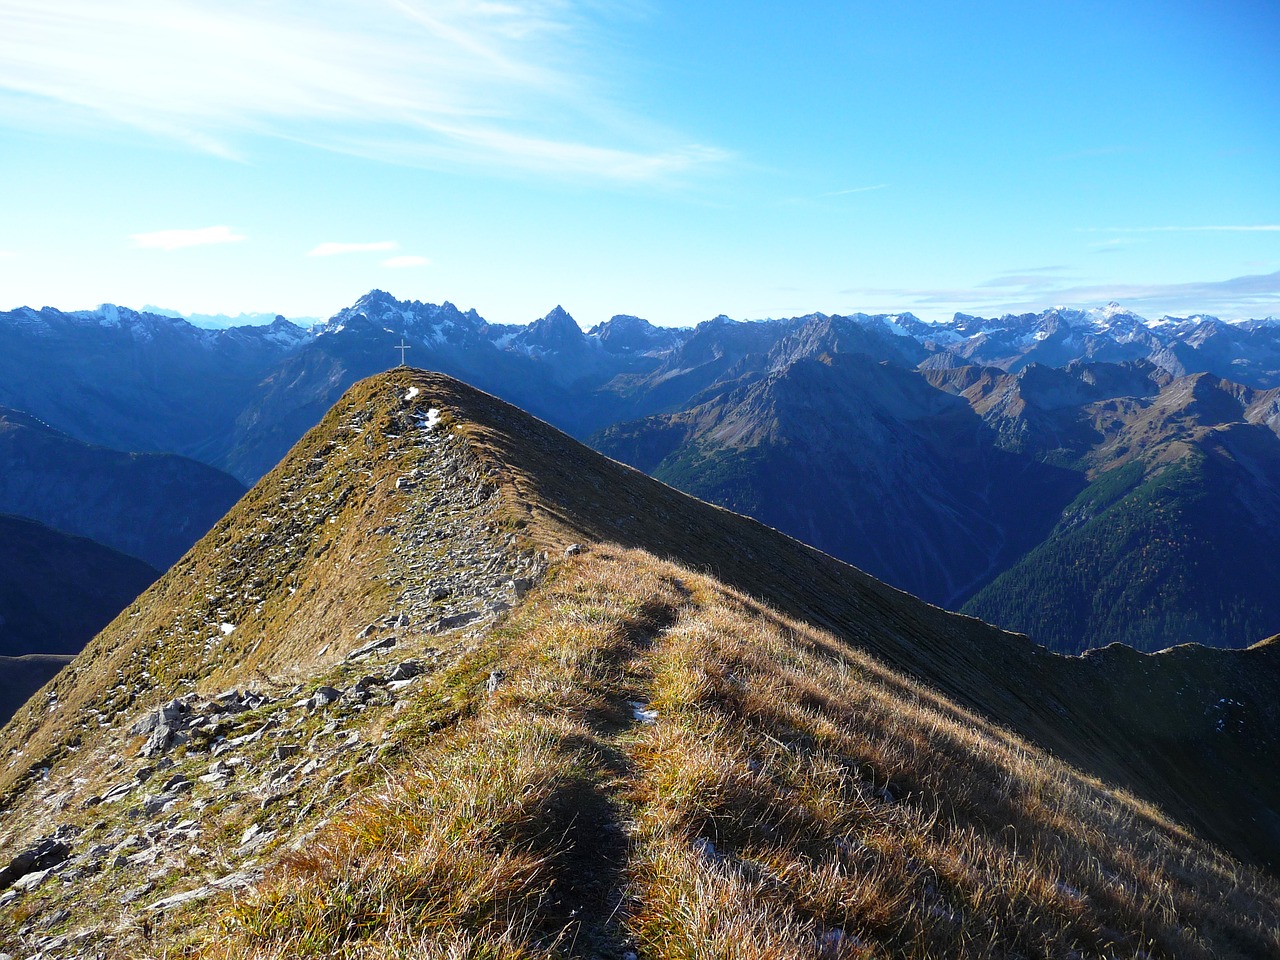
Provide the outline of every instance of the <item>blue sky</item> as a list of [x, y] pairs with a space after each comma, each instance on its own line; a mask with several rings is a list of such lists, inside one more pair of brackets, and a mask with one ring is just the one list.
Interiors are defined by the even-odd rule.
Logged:
[[374, 286], [406, 299], [449, 300], [497, 322], [525, 323], [561, 303], [585, 326], [624, 312], [665, 324], [693, 324], [722, 312], [738, 318], [909, 310], [926, 319], [1118, 300], [1143, 314], [1210, 312], [1229, 318], [1280, 314], [1280, 10], [1274, 2], [986, 3], [670, 3], [663, 0], [0, 0], [0, 307], [156, 304], [189, 312], [328, 316]]

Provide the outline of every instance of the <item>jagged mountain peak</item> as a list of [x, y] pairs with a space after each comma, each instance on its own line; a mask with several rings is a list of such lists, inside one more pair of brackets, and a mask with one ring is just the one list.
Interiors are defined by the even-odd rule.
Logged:
[[582, 333], [581, 328], [570, 314], [562, 306], [557, 305], [541, 318], [533, 322], [530, 326], [531, 331], [545, 332], [560, 331]]
[[677, 345], [688, 333], [688, 329], [678, 329], [659, 327], [642, 318], [633, 315], [619, 314], [591, 328], [586, 335], [596, 339], [610, 352], [639, 352], [669, 349]]

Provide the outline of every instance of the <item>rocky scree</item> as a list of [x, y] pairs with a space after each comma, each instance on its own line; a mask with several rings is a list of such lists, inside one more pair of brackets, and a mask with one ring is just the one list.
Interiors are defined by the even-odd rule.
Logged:
[[[78, 743], [0, 814], [0, 948], [20, 954], [128, 950], [151, 933], [155, 922], [189, 904], [257, 882], [276, 849], [297, 848], [341, 810], [358, 784], [375, 781], [383, 766], [393, 766], [420, 693], [440, 681], [474, 649], [484, 632], [544, 576], [548, 560], [502, 529], [498, 488], [470, 453], [465, 440], [436, 409], [405, 402], [389, 455], [407, 463], [396, 483], [400, 508], [373, 531], [388, 542], [379, 576], [395, 591], [384, 616], [351, 627], [351, 637], [319, 652], [313, 674], [259, 675], [243, 686], [210, 693], [194, 688], [128, 718], [94, 714], [79, 721]], [[229, 637], [237, 627], [213, 610], [213, 637]], [[140, 663], [137, 696], [146, 699], [147, 663]], [[364, 425], [357, 415], [348, 426], [356, 432]], [[484, 693], [484, 672], [472, 692]]]

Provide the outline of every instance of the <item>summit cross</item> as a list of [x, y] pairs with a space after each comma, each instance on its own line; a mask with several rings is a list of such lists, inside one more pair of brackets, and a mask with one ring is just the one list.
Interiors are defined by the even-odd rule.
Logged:
[[405, 366], [405, 351], [411, 349], [411, 345], [406, 344], [401, 337], [401, 342], [392, 349], [400, 350], [400, 366]]

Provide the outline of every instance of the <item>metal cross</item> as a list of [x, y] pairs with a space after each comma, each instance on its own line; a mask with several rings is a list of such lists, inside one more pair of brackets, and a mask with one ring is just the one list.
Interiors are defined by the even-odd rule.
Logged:
[[406, 344], [401, 337], [401, 343], [392, 348], [400, 351], [400, 366], [405, 366], [405, 351], [411, 349], [411, 345]]

